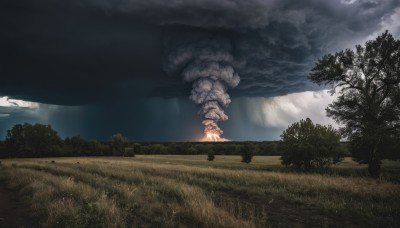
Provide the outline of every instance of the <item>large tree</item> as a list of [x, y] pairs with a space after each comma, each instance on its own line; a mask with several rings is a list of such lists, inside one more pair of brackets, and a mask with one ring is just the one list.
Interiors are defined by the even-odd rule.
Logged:
[[348, 49], [332, 54], [326, 55], [319, 59], [309, 76], [310, 80], [318, 84], [332, 85], [332, 94], [336, 93], [338, 96], [336, 100], [326, 108], [327, 115], [344, 126], [340, 129], [341, 133], [350, 140], [350, 148], [353, 158], [361, 163], [367, 163], [371, 175], [375, 177], [380, 176], [380, 169], [381, 159], [384, 158], [383, 143], [389, 141], [394, 138], [399, 138], [400, 120], [400, 40], [395, 40], [390, 33], [387, 31], [373, 40], [367, 41], [364, 46], [357, 45], [355, 50]]
[[58, 134], [50, 125], [36, 124], [33, 125], [28, 123], [23, 124], [19, 124], [15, 125], [12, 129], [8, 130], [5, 141], [6, 148], [8, 153], [8, 156], [13, 157], [36, 157], [47, 156], [59, 151], [59, 150], [62, 145], [62, 141]]

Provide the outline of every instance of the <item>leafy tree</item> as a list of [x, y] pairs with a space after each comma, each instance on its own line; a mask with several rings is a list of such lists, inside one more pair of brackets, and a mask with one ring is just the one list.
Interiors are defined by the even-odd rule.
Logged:
[[337, 93], [338, 97], [326, 110], [329, 116], [345, 126], [340, 129], [342, 134], [350, 140], [350, 151], [354, 159], [361, 163], [367, 163], [370, 174], [375, 177], [380, 176], [381, 166], [380, 168], [381, 161], [384, 157], [383, 144], [389, 138], [397, 138], [400, 133], [400, 40], [395, 40], [389, 32], [387, 31], [374, 40], [366, 42], [364, 46], [357, 45], [355, 50], [349, 49], [332, 54], [325, 55], [318, 61], [310, 74], [309, 79], [318, 84], [333, 85], [332, 94]]
[[125, 147], [128, 145], [129, 141], [128, 139], [121, 134], [116, 134], [111, 137], [110, 145], [111, 151], [112, 149], [112, 154], [115, 156], [122, 156], [124, 153]]
[[317, 167], [322, 167], [337, 163], [343, 159], [344, 152], [340, 140], [341, 137], [339, 132], [330, 126], [324, 126], [317, 124], [316, 125], [308, 118], [302, 121], [294, 123], [283, 132], [281, 136], [280, 149], [283, 153], [281, 159], [284, 166], [293, 166], [299, 168], [303, 167], [307, 171]]
[[34, 124], [34, 125], [26, 123], [24, 124], [19, 124], [15, 125], [12, 129], [8, 130], [5, 141], [6, 149], [12, 154], [8, 154], [12, 157], [35, 157], [46, 156], [59, 151], [62, 145], [62, 141], [57, 132], [52, 129], [50, 125]]

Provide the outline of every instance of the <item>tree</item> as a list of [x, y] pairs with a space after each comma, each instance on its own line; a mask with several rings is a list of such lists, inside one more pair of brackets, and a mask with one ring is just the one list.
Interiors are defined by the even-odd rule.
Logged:
[[366, 42], [364, 46], [357, 45], [355, 50], [349, 49], [332, 54], [326, 55], [319, 59], [309, 76], [310, 80], [320, 85], [323, 84], [332, 86], [331, 94], [337, 93], [339, 98], [327, 107], [327, 115], [339, 123], [344, 125], [340, 130], [343, 136], [347, 137], [350, 142], [350, 152], [352, 153], [353, 159], [361, 163], [367, 163], [370, 174], [375, 177], [379, 177], [381, 169], [380, 165], [383, 158], [384, 153], [382, 145], [389, 138], [397, 138], [400, 133], [400, 40], [395, 40], [389, 32], [387, 31], [374, 40]]
[[107, 155], [107, 156], [111, 155], [109, 146], [106, 145], [96, 140], [90, 140], [88, 141], [79, 136], [72, 136], [71, 138], [67, 137], [65, 138], [64, 142], [64, 146], [62, 150], [61, 156], [100, 156]]
[[57, 132], [52, 129], [50, 125], [34, 124], [34, 125], [26, 123], [24, 124], [19, 124], [15, 125], [12, 129], [8, 130], [5, 141], [6, 149], [10, 152], [9, 157], [38, 157], [50, 155], [51, 152], [58, 152], [62, 145], [62, 141]]
[[344, 151], [340, 141], [340, 133], [331, 126], [324, 126], [317, 124], [316, 125], [308, 118], [302, 121], [294, 123], [285, 130], [280, 137], [281, 137], [280, 148], [283, 154], [281, 158], [283, 166], [293, 166], [299, 168], [303, 167], [307, 172], [313, 168], [328, 166], [331, 164], [335, 164], [343, 159]]
[[240, 161], [249, 164], [252, 160], [253, 154], [255, 153], [256, 149], [256, 148], [252, 143], [248, 142], [246, 142], [241, 148], [241, 154], [242, 160]]
[[64, 141], [66, 149], [70, 151], [67, 153], [73, 156], [82, 156], [86, 151], [86, 145], [85, 147], [86, 142], [84, 139], [79, 136], [73, 136], [70, 138], [66, 137]]
[[128, 139], [121, 134], [116, 134], [111, 137], [110, 145], [111, 151], [112, 149], [112, 154], [115, 156], [122, 156], [124, 153], [125, 147], [128, 145], [129, 141]]

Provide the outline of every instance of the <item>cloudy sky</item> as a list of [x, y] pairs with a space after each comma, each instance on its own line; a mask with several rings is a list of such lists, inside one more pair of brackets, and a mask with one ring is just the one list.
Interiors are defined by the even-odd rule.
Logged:
[[328, 1], [308, 0], [301, 1], [283, 0], [185, 0], [75, 0], [65, 1], [43, 0], [0, 0], [0, 139], [4, 138], [6, 131], [15, 124], [24, 122], [50, 124], [63, 136], [80, 135], [86, 138], [104, 140], [116, 133], [121, 133], [136, 141], [186, 141], [199, 140], [203, 135], [202, 120], [212, 118], [224, 132], [222, 136], [232, 140], [276, 140], [284, 129], [292, 123], [307, 117], [320, 124], [336, 124], [325, 116], [325, 108], [333, 99], [325, 88], [316, 86], [307, 80], [307, 76], [315, 61], [323, 55], [361, 44], [388, 29], [396, 39], [400, 39], [400, 2], [396, 0], [332, 0]]

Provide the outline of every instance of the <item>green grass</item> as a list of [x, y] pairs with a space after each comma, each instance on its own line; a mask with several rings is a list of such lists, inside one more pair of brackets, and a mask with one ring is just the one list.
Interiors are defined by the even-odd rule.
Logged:
[[191, 156], [137, 156], [133, 158], [100, 157], [92, 158], [59, 158], [2, 160], [0, 177], [11, 189], [18, 189], [40, 219], [43, 227], [83, 227], [88, 226], [111, 227], [250, 227], [310, 227], [351, 226], [374, 227], [400, 227], [400, 187], [397, 183], [400, 170], [400, 162], [383, 161], [383, 178], [377, 180], [366, 177], [366, 166], [357, 164], [348, 158], [329, 169], [310, 174], [297, 172], [281, 167], [279, 157], [254, 157], [252, 164], [240, 163], [240, 156], [217, 156], [213, 162], [206, 161], [207, 155]]

